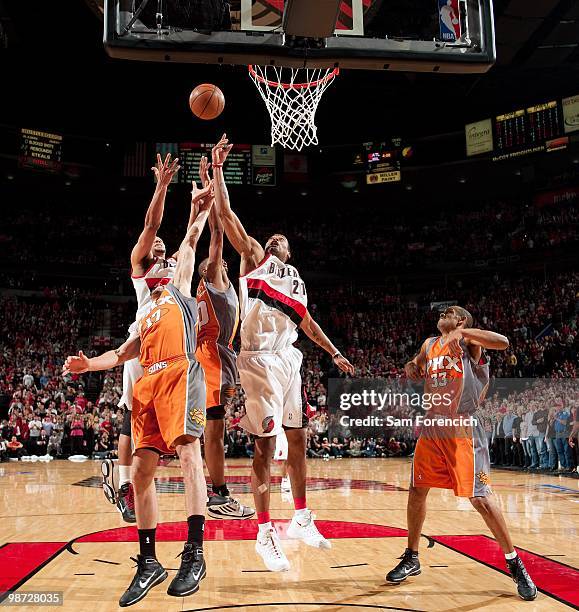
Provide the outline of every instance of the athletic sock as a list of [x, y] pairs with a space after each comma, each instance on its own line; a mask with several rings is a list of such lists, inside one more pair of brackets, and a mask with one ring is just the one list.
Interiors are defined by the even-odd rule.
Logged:
[[230, 493], [226, 484], [219, 485], [221, 486], [212, 485], [212, 492], [223, 497], [229, 497]]
[[119, 472], [119, 489], [124, 484], [128, 482], [129, 483], [131, 482], [131, 478], [130, 474], [131, 470], [131, 466], [120, 465], [118, 466]]
[[[272, 525], [270, 521], [268, 520], [267, 522], [259, 523], [258, 524], [259, 535], [260, 535], [266, 532], [271, 529], [272, 529]], [[267, 514], [265, 513], [258, 513], [261, 514]]]
[[512, 560], [516, 558], [517, 556], [517, 552], [515, 551], [510, 552], [512, 553], [505, 553], [505, 556], [506, 560]]
[[140, 553], [143, 557], [156, 558], [155, 545], [156, 528], [151, 529], [138, 529], [139, 540], [140, 548]]
[[294, 507], [296, 511], [304, 510], [308, 510], [307, 509], [306, 497], [300, 497], [298, 498], [294, 497]]
[[270, 514], [268, 510], [263, 512], [258, 512], [257, 514], [258, 524], [260, 525], [268, 523], [271, 527], [270, 517]]
[[203, 538], [205, 518], [203, 515], [192, 515], [187, 518], [188, 528], [188, 532], [187, 543], [195, 544], [195, 547], [203, 547]]

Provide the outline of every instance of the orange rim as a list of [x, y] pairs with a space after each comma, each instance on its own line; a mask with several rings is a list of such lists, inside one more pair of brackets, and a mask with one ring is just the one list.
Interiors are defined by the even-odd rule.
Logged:
[[283, 83], [269, 80], [257, 74], [252, 64], [248, 65], [249, 74], [261, 83], [264, 83], [271, 87], [281, 87], [285, 89], [300, 89], [316, 87], [329, 81], [339, 75], [339, 68], [334, 69], [323, 78], [313, 81], [304, 83], [292, 84]]

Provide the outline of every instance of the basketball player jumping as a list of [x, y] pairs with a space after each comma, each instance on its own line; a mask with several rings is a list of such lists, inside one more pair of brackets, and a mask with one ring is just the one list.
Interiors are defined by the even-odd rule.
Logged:
[[489, 483], [490, 461], [487, 439], [482, 422], [476, 412], [486, 392], [489, 380], [489, 361], [483, 349], [505, 350], [509, 343], [507, 337], [494, 332], [472, 328], [473, 317], [466, 309], [454, 305], [441, 313], [437, 326], [441, 335], [427, 339], [414, 359], [405, 365], [407, 377], [415, 381], [425, 380], [424, 392], [431, 394], [446, 394], [448, 408], [441, 407], [440, 414], [456, 417], [474, 417], [475, 425], [437, 425], [423, 428], [415, 449], [407, 508], [408, 544], [399, 564], [385, 576], [388, 582], [399, 583], [407, 578], [422, 573], [417, 551], [426, 514], [426, 499], [431, 487], [453, 489], [456, 496], [469, 498], [475, 509], [479, 512], [503, 551], [510, 574], [516, 583], [519, 596], [526, 601], [537, 597], [537, 590], [524, 565], [514, 548], [503, 515], [493, 500]]
[[240, 297], [241, 307], [241, 351], [237, 361], [241, 383], [246, 395], [246, 412], [240, 424], [256, 437], [251, 479], [259, 526], [256, 548], [269, 571], [288, 571], [289, 565], [276, 532], [270, 521], [270, 471], [276, 436], [285, 428], [288, 441], [288, 468], [294, 500], [295, 513], [287, 532], [288, 537], [303, 540], [306, 544], [319, 548], [330, 548], [331, 544], [319, 532], [314, 522], [315, 515], [306, 506], [306, 431], [307, 421], [300, 374], [302, 355], [293, 345], [297, 338], [297, 327], [301, 328], [308, 337], [331, 355], [335, 364], [344, 372], [353, 373], [354, 368], [338, 351], [307, 311], [307, 297], [305, 285], [295, 267], [289, 265], [290, 251], [287, 239], [278, 233], [270, 237], [264, 248], [248, 234], [231, 208], [223, 173], [223, 166], [231, 147], [225, 135], [212, 151], [213, 173], [215, 188], [215, 206], [229, 241], [241, 257]]
[[[137, 299], [137, 311], [135, 320], [129, 328], [129, 340], [138, 336], [138, 320], [151, 309], [151, 290], [160, 283], [166, 283], [172, 279], [176, 263], [174, 258], [166, 259], [166, 248], [164, 242], [157, 234], [162, 221], [167, 189], [179, 168], [177, 159], [172, 161], [169, 153], [164, 160], [157, 153], [157, 164], [151, 169], [155, 172], [156, 183], [155, 192], [147, 210], [143, 229], [131, 253], [131, 276]], [[134, 385], [143, 374], [143, 370], [137, 358], [125, 362], [123, 369], [123, 393], [118, 405], [124, 409], [124, 416], [118, 446], [118, 460], [119, 474], [118, 489], [115, 483], [112, 459], [107, 459], [101, 465], [103, 480], [103, 490], [109, 502], [116, 504], [125, 522], [135, 523], [134, 499], [130, 473], [132, 461], [131, 434], [131, 415]]]
[[131, 606], [144, 598], [150, 589], [167, 578], [167, 572], [157, 560], [155, 552], [155, 537], [158, 515], [154, 476], [160, 454], [178, 453], [183, 473], [188, 529], [188, 537], [181, 555], [181, 565], [167, 592], [171, 596], [184, 597], [195, 593], [206, 572], [202, 546], [207, 492], [199, 441], [205, 426], [205, 383], [203, 369], [195, 358], [196, 338], [197, 303], [190, 293], [197, 243], [207, 219], [213, 201], [210, 184], [199, 191], [193, 190], [191, 223], [180, 247], [173, 280], [167, 284], [157, 286], [151, 294], [152, 308], [138, 322], [138, 335], [130, 337], [120, 348], [89, 360], [82, 353], [68, 358], [63, 368], [64, 373], [108, 370], [138, 356], [144, 373], [133, 388], [132, 430], [134, 445], [132, 472], [140, 552], [137, 557], [137, 572], [130, 585], [118, 602], [121, 607]]
[[[196, 357], [204, 370], [206, 383], [207, 421], [204, 436], [205, 460], [212, 483], [212, 495], [208, 497], [207, 512], [211, 517], [220, 519], [251, 518], [255, 513], [254, 509], [243, 505], [231, 497], [225, 479], [225, 452], [224, 445], [225, 423], [225, 406], [235, 393], [237, 381], [236, 355], [232, 346], [239, 320], [239, 305], [236, 292], [228, 277], [227, 263], [222, 259], [223, 243], [223, 226], [213, 206], [208, 221], [211, 235], [208, 258], [202, 261], [198, 269], [201, 278], [197, 291], [197, 300], [199, 311]], [[210, 181], [208, 160], [203, 156], [200, 167], [200, 178], [205, 187]]]

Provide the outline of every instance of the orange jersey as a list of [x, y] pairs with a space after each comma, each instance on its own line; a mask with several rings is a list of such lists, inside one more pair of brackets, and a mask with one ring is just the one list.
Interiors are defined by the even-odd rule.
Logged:
[[459, 413], [472, 413], [477, 409], [483, 397], [489, 382], [489, 363], [484, 351], [478, 364], [474, 361], [465, 343], [461, 341], [463, 352], [462, 357], [454, 357], [450, 355], [448, 343], [443, 342], [441, 336], [430, 340], [426, 350], [426, 356], [425, 393], [448, 394], [448, 402], [433, 409], [433, 412]]
[[144, 369], [156, 367], [160, 369], [167, 367], [167, 362], [184, 357], [195, 362], [197, 307], [195, 299], [184, 297], [173, 284], [168, 284], [164, 288], [159, 298], [153, 304], [153, 308], [139, 321], [139, 331], [141, 339], [140, 362]]
[[231, 349], [233, 340], [236, 334], [239, 318], [239, 305], [236, 293], [231, 283], [225, 291], [219, 291], [210, 283], [202, 279], [199, 283], [196, 295], [198, 307], [198, 320], [197, 324], [198, 344], [210, 341]]

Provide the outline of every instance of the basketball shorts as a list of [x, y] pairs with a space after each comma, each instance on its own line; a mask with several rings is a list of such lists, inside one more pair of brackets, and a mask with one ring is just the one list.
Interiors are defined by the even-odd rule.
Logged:
[[302, 390], [300, 370], [303, 356], [299, 350], [292, 346], [286, 350], [274, 353], [243, 351], [238, 355], [237, 364], [241, 384], [246, 395], [245, 406], [245, 414], [240, 421], [241, 426], [250, 433], [260, 437], [276, 436], [283, 431], [283, 427], [292, 428], [301, 428], [307, 426], [306, 403]]
[[234, 396], [238, 380], [236, 362], [236, 355], [234, 351], [215, 342], [207, 341], [199, 344], [195, 354], [204, 371], [206, 388], [206, 409], [226, 405]]
[[[135, 358], [124, 363], [123, 368], [123, 381], [122, 396], [118, 403], [118, 407], [126, 406], [128, 410], [132, 410], [133, 394], [133, 389], [135, 384], [143, 375], [143, 369], [140, 364], [139, 359]], [[129, 339], [134, 338], [138, 333], [138, 327], [135, 321], [129, 328]]]
[[490, 484], [490, 458], [487, 440], [481, 418], [477, 418], [477, 424], [471, 428], [470, 434], [459, 437], [453, 437], [426, 435], [420, 435], [416, 445], [412, 467], [411, 484], [416, 487], [424, 487], [452, 489], [457, 497], [485, 497], [491, 494]]
[[284, 431], [276, 436], [276, 443], [274, 455], [274, 460], [281, 461], [287, 460], [288, 454], [288, 442], [287, 437]]
[[161, 454], [173, 454], [175, 450], [175, 443], [180, 436], [188, 435], [199, 439], [203, 434], [206, 420], [205, 401], [205, 383], [203, 370], [197, 361], [188, 361], [185, 357], [174, 360], [159, 362], [146, 369], [143, 377], [135, 384], [133, 398], [132, 424], [133, 450], [145, 448], [156, 450]]
[[131, 422], [132, 418], [131, 414], [131, 410], [125, 407], [124, 411], [123, 420], [120, 433], [126, 436], [131, 437]]

